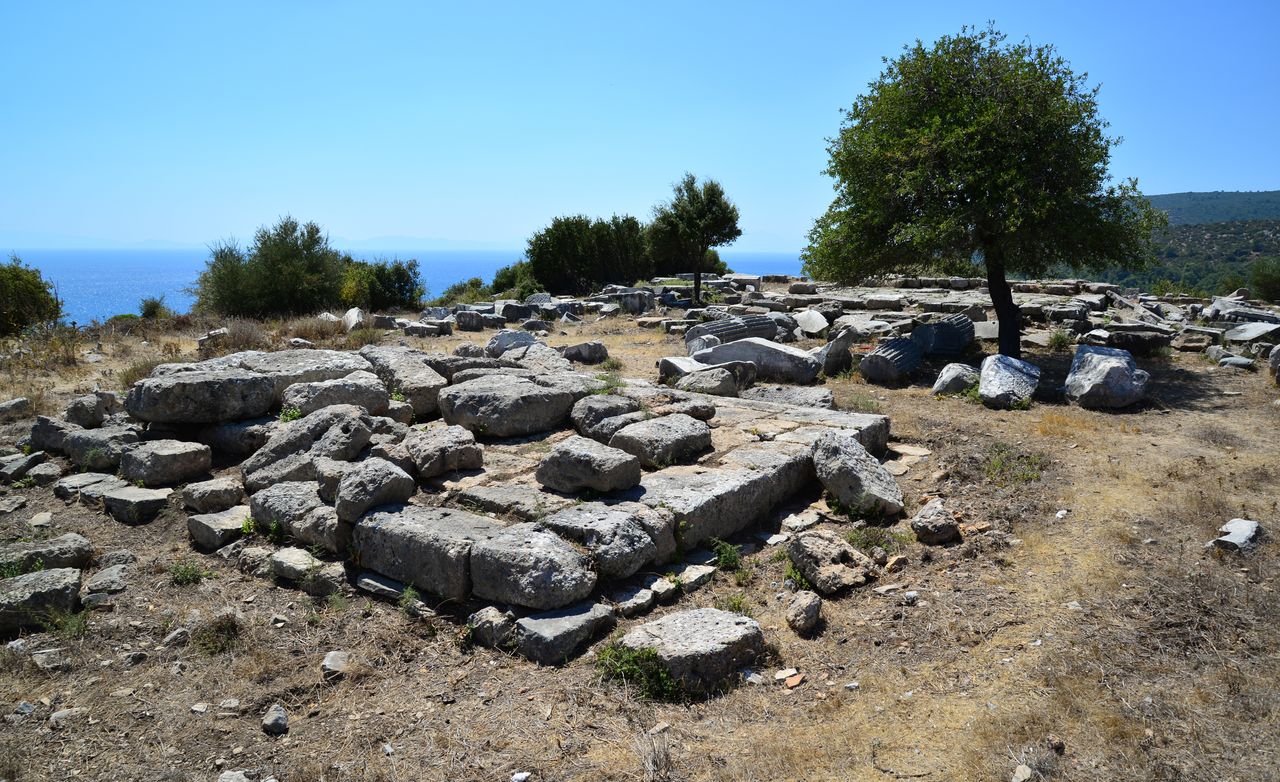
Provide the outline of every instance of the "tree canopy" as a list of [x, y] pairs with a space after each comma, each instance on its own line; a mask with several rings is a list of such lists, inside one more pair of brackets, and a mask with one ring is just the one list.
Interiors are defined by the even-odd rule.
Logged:
[[672, 200], [655, 208], [653, 222], [650, 227], [651, 245], [660, 248], [664, 254], [681, 259], [686, 270], [694, 273], [694, 302], [701, 299], [701, 274], [706, 270], [706, 257], [711, 248], [729, 244], [736, 240], [742, 233], [738, 225], [739, 213], [718, 182], [708, 179], [699, 184], [694, 174], [686, 173], [680, 182], [674, 184]]
[[17, 255], [10, 255], [9, 263], [0, 264], [0, 337], [13, 335], [30, 326], [55, 321], [60, 317], [62, 310], [61, 303], [54, 292], [52, 283], [44, 279], [39, 270], [25, 265]]
[[301, 223], [288, 215], [269, 228], [261, 227], [256, 231], [252, 245], [246, 251], [233, 241], [216, 244], [195, 286], [196, 309], [223, 315], [252, 317], [302, 315], [337, 306], [357, 306], [372, 310], [416, 307], [425, 293], [416, 260], [368, 262], [354, 259], [331, 246], [325, 232], [314, 222]]
[[1110, 151], [1120, 140], [1106, 135], [1107, 123], [1098, 114], [1097, 91], [1049, 45], [1005, 44], [1005, 36], [991, 27], [942, 38], [929, 47], [918, 41], [892, 60], [846, 113], [838, 136], [830, 140], [827, 174], [834, 178], [835, 199], [811, 230], [803, 258], [807, 274], [823, 279], [852, 282], [886, 273], [934, 269], [968, 272], [977, 264], [984, 265], [992, 298], [1000, 322], [1000, 352], [1019, 357], [1020, 316], [1007, 282], [1006, 274], [1039, 275], [1055, 266], [1098, 270], [1114, 264], [1141, 267], [1152, 257], [1151, 235], [1166, 219], [1139, 193], [1136, 180], [1113, 182], [1108, 173]]

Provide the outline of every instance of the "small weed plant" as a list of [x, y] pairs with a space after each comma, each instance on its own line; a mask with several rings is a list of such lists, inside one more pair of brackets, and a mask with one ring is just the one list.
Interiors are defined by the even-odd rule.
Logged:
[[286, 423], [298, 420], [303, 417], [302, 411], [296, 407], [284, 407], [279, 414], [279, 420]]
[[795, 585], [797, 590], [812, 590], [812, 584], [798, 569], [793, 563], [788, 563], [785, 573], [785, 579], [792, 581]]
[[199, 584], [210, 574], [201, 568], [199, 564], [189, 560], [181, 560], [170, 565], [169, 572], [171, 583], [176, 586], [189, 586]]
[[733, 544], [714, 537], [711, 541], [711, 548], [715, 556], [715, 565], [719, 568], [726, 571], [734, 571], [741, 567], [742, 561], [739, 549]]
[[1003, 443], [997, 443], [990, 448], [984, 463], [984, 474], [988, 480], [1000, 487], [1025, 485], [1040, 479], [1043, 471], [1049, 466], [1049, 459], [1043, 455], [1022, 453]]
[[608, 644], [597, 655], [596, 668], [603, 678], [621, 683], [636, 690], [641, 699], [670, 702], [680, 700], [684, 693], [678, 682], [672, 676], [653, 649], [631, 649], [616, 641]]

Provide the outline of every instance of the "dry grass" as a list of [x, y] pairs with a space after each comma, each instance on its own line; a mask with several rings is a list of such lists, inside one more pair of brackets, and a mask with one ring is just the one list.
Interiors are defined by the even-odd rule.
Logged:
[[1041, 416], [1036, 428], [1038, 434], [1046, 437], [1069, 438], [1077, 438], [1088, 435], [1099, 430], [1096, 415], [1077, 410], [1060, 411], [1046, 410]]

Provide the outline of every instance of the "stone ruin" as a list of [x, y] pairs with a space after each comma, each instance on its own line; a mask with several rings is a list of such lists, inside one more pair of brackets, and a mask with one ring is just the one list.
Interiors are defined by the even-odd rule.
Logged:
[[[52, 485], [57, 497], [98, 508], [121, 523], [143, 524], [180, 502], [193, 548], [318, 596], [351, 586], [424, 612], [436, 599], [458, 608], [475, 642], [511, 650], [539, 663], [556, 665], [579, 653], [623, 617], [639, 617], [707, 583], [716, 569], [709, 543], [754, 532], [762, 545], [786, 544], [787, 555], [819, 593], [831, 594], [870, 583], [890, 564], [873, 561], [833, 534], [812, 530], [777, 533], [760, 527], [790, 500], [824, 489], [845, 508], [882, 517], [903, 513], [902, 492], [878, 460], [890, 437], [887, 417], [835, 410], [830, 391], [808, 384], [858, 367], [873, 382], [900, 383], [919, 372], [926, 358], [960, 358], [975, 340], [992, 339], [980, 280], [901, 279], [877, 289], [840, 289], [793, 281], [786, 293], [763, 293], [763, 278], [735, 275], [708, 283], [724, 302], [693, 309], [676, 286], [607, 289], [589, 301], [538, 299], [425, 313], [419, 327], [387, 318], [375, 324], [413, 337], [523, 322], [521, 330], [498, 330], [484, 347], [466, 343], [449, 355], [401, 346], [368, 346], [357, 352], [308, 349], [239, 353], [192, 363], [160, 365], [122, 398], [102, 392], [75, 399], [61, 419], [37, 417], [23, 453], [0, 460], [0, 480]], [[1063, 393], [1085, 407], [1123, 407], [1141, 399], [1148, 379], [1131, 356], [1199, 336], [1214, 327], [1184, 325], [1193, 308], [1121, 296], [1111, 285], [1017, 283], [1017, 300], [1025, 315], [1078, 335], [1080, 343]], [[653, 649], [687, 688], [709, 690], [762, 652], [764, 636], [754, 620], [714, 609], [697, 609], [638, 625], [620, 640], [627, 647]], [[74, 534], [0, 550], [0, 562], [16, 567], [38, 556], [45, 569], [0, 582], [0, 631], [11, 632], [42, 610], [89, 605], [121, 587], [129, 562], [110, 563], [82, 585], [93, 552], [86, 539]], [[670, 307], [637, 323], [684, 336], [686, 355], [661, 359], [656, 383], [583, 368], [608, 358], [600, 342], [553, 349], [538, 338], [551, 321], [649, 310]], [[1019, 407], [1037, 391], [1041, 372], [1028, 363], [994, 354], [977, 367], [951, 362], [937, 375], [936, 394], [976, 390], [989, 407]], [[1233, 313], [1250, 329], [1248, 342], [1232, 342], [1239, 324], [1213, 337], [1228, 344], [1264, 345], [1268, 310], [1226, 299], [1213, 303], [1211, 318]], [[910, 526], [923, 544], [946, 544], [960, 535], [954, 517], [937, 501], [916, 512]], [[815, 623], [820, 600], [807, 593], [798, 597], [788, 622], [799, 631]], [[808, 351], [789, 344], [803, 337], [826, 340]], [[27, 415], [17, 399], [0, 409], [6, 415]], [[345, 318], [351, 328], [368, 320], [356, 311]], [[58, 455], [78, 471], [67, 476]]]

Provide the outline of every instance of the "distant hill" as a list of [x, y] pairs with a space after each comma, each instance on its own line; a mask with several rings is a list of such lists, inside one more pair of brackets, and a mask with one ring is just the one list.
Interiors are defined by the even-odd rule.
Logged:
[[1243, 220], [1271, 220], [1280, 219], [1280, 191], [1237, 192], [1220, 191], [1216, 192], [1194, 192], [1148, 195], [1148, 199], [1154, 206], [1167, 212], [1171, 226], [1216, 223]]
[[1172, 225], [1155, 237], [1157, 259], [1152, 268], [1143, 271], [1113, 270], [1100, 276], [1102, 280], [1153, 292], [1184, 292], [1205, 295], [1226, 293], [1249, 284], [1253, 264], [1265, 258], [1280, 258], [1280, 219], [1222, 221], [1216, 223]]

